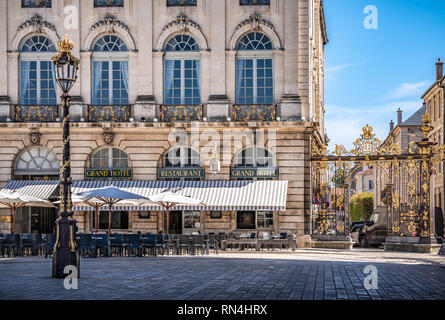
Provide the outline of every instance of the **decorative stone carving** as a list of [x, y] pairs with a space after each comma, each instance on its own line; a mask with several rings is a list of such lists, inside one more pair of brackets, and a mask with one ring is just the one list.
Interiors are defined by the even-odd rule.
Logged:
[[119, 28], [124, 30], [129, 33], [129, 29], [128, 26], [113, 16], [107, 16], [102, 20], [93, 25], [90, 29], [90, 31], [94, 31], [94, 29], [104, 26], [105, 26], [106, 32], [113, 34], [118, 32], [115, 30]]
[[269, 22], [261, 18], [262, 17], [258, 14], [252, 14], [249, 18], [237, 25], [236, 30], [240, 29], [247, 25], [250, 25], [252, 30], [255, 31], [261, 31], [261, 25], [264, 25], [271, 29], [275, 31], [274, 26]]
[[41, 138], [42, 134], [39, 132], [39, 128], [37, 127], [33, 127], [32, 129], [31, 127], [30, 140], [33, 145], [40, 145]]
[[202, 32], [202, 30], [199, 24], [190, 19], [189, 17], [184, 14], [181, 14], [177, 16], [176, 20], [173, 21], [165, 26], [164, 25], [163, 31], [167, 30], [173, 26], [179, 26], [180, 31], [186, 32], [189, 31], [188, 27], [192, 27]]
[[113, 143], [114, 139], [114, 132], [113, 132], [111, 127], [106, 127], [104, 128], [103, 129], [103, 138], [105, 143], [109, 145], [111, 145]]
[[39, 15], [35, 15], [30, 19], [26, 21], [18, 27], [17, 32], [19, 32], [29, 27], [32, 28], [32, 32], [35, 33], [46, 33], [43, 28], [46, 28], [56, 33], [59, 38], [60, 38], [58, 34], [54, 25], [46, 21], [41, 17]]

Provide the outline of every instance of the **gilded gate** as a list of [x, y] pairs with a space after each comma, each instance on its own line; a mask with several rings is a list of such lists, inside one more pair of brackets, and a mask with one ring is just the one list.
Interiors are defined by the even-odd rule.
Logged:
[[311, 161], [312, 165], [312, 236], [318, 235], [349, 236], [350, 215], [349, 210], [349, 188], [350, 179], [355, 171], [361, 167], [374, 167], [386, 186], [383, 191], [381, 197], [388, 210], [388, 236], [393, 237], [414, 237], [420, 239], [419, 243], [427, 243], [432, 236], [431, 206], [430, 191], [430, 178], [443, 160], [445, 147], [430, 141], [428, 137], [433, 128], [429, 115], [425, 114], [422, 119], [423, 124], [420, 128], [424, 135], [423, 140], [416, 143], [410, 142], [408, 150], [402, 150], [398, 144], [383, 146], [369, 125], [364, 126], [361, 136], [354, 143], [353, 149], [348, 151], [344, 146], [336, 145], [333, 152], [327, 151], [326, 145], [316, 144], [313, 140]]

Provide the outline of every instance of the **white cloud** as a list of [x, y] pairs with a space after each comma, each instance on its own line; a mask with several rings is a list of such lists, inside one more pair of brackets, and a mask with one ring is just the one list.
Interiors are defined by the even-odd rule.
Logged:
[[349, 108], [336, 105], [326, 105], [326, 128], [328, 136], [330, 140], [329, 149], [332, 150], [335, 148], [335, 144], [344, 145], [347, 149], [351, 149], [355, 140], [360, 137], [363, 128], [367, 123], [374, 128], [374, 132], [381, 141], [385, 140], [389, 132], [389, 123], [392, 119], [397, 125], [397, 110], [399, 106], [403, 112], [403, 121], [409, 117], [422, 106], [422, 101], [399, 101], [392, 103], [388, 103], [381, 105], [366, 107]]
[[388, 99], [399, 99], [411, 97], [420, 97], [424, 92], [427, 88], [427, 87], [430, 82], [426, 81], [419, 81], [421, 82], [411, 83], [403, 83], [392, 90], [385, 98]]
[[362, 65], [366, 63], [367, 62], [361, 61], [363, 62], [349, 63], [336, 65], [329, 67], [331, 66], [327, 66], [325, 72], [325, 78], [327, 81], [331, 81], [336, 80], [336, 73], [347, 69]]

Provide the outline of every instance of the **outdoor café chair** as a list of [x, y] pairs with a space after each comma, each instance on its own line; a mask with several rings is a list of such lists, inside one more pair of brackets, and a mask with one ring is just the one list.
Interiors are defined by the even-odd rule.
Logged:
[[165, 247], [165, 244], [164, 235], [160, 234], [156, 234], [156, 250], [158, 250], [163, 256], [164, 254], [166, 245]]
[[46, 234], [44, 244], [44, 250], [45, 258], [52, 254], [55, 245], [56, 239], [56, 234]]
[[192, 255], [194, 255], [196, 249], [201, 249], [201, 254], [204, 255], [205, 249], [204, 239], [202, 235], [192, 235]]
[[101, 252], [103, 253], [104, 257], [108, 257], [109, 255], [110, 250], [109, 246], [108, 235], [106, 234], [96, 234], [93, 236], [94, 252], [94, 256], [97, 257], [97, 255]]
[[215, 254], [218, 254], [218, 242], [217, 238], [215, 234], [209, 234], [208, 236], [208, 240], [206, 244], [207, 246], [207, 254], [209, 254], [209, 249], [213, 249], [215, 252]]
[[219, 247], [219, 249], [221, 249], [221, 245], [223, 240], [226, 240], [226, 234], [224, 232], [220, 232], [219, 234], [218, 232], [217, 239]]
[[32, 235], [33, 245], [33, 254], [36, 255], [41, 255], [43, 252], [44, 242], [43, 244], [42, 234], [34, 234]]
[[21, 235], [21, 251], [22, 255], [25, 255], [27, 252], [29, 255], [33, 255], [34, 249], [33, 241], [33, 237], [32, 234], [26, 233]]
[[145, 256], [148, 249], [149, 255], [151, 250], [154, 256], [157, 256], [156, 249], [156, 236], [153, 234], [147, 233], [146, 235], [142, 236], [141, 241], [141, 246], [142, 254]]
[[92, 234], [80, 234], [80, 255], [85, 258], [87, 253], [89, 257], [94, 257], [95, 255], [95, 246], [93, 242]]
[[178, 250], [179, 250], [178, 244], [179, 240], [178, 235], [174, 234], [169, 234], [168, 237], [168, 241], [166, 245], [167, 253], [168, 255], [170, 251], [173, 254], [178, 254]]
[[190, 249], [191, 243], [191, 239], [189, 235], [179, 235], [179, 251], [181, 255], [184, 249], [185, 249], [188, 255]]
[[115, 253], [119, 256], [122, 256], [123, 254], [123, 236], [122, 234], [114, 233], [110, 236], [110, 255], [108, 256], [112, 256], [114, 252]]
[[136, 256], [140, 257], [141, 255], [141, 251], [140, 238], [139, 234], [124, 234], [123, 237], [123, 247], [126, 255], [130, 257], [131, 252], [135, 250], [136, 250]]
[[6, 250], [8, 254], [8, 257], [11, 257], [11, 252], [13, 256], [21, 255], [20, 254], [21, 249], [20, 240], [20, 234], [7, 234], [4, 240], [3, 245], [3, 246]]
[[0, 233], [0, 248], [2, 257], [4, 257], [4, 248], [3, 246], [5, 238], [3, 233]]

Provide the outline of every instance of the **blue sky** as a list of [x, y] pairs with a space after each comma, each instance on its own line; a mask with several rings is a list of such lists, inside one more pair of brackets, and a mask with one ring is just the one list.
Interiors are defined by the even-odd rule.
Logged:
[[[324, 4], [329, 42], [325, 49], [325, 98], [327, 135], [330, 139], [329, 149], [333, 150], [336, 144], [343, 144], [348, 148], [352, 148], [352, 142], [359, 137], [362, 127], [367, 124], [373, 126], [379, 139], [384, 140], [388, 134], [390, 119], [396, 122], [398, 106], [403, 110], [403, 121], [422, 106], [421, 95], [435, 82], [435, 64], [438, 58], [445, 60], [445, 0], [325, 0]], [[365, 30], [363, 22], [367, 15], [363, 10], [368, 5], [374, 5], [378, 11], [378, 29]]]

